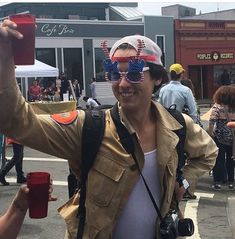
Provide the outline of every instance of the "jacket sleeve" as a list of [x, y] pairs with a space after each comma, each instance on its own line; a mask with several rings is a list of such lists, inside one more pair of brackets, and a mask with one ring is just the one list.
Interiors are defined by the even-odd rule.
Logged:
[[189, 155], [189, 159], [183, 170], [185, 178], [189, 181], [192, 191], [193, 191], [196, 185], [198, 178], [205, 173], [210, 171], [214, 167], [218, 153], [218, 149], [215, 143], [208, 133], [198, 125], [194, 123], [192, 119], [186, 115], [184, 115], [186, 124], [186, 131], [185, 150]]
[[81, 148], [80, 149], [81, 134], [84, 117], [84, 111], [78, 111], [78, 116], [74, 121], [67, 125], [61, 124], [52, 119], [51, 115], [39, 115], [35, 114], [31, 105], [24, 100], [18, 87], [14, 81], [5, 89], [0, 90], [0, 132], [16, 140], [22, 144], [51, 155], [66, 159], [74, 159], [79, 157]]

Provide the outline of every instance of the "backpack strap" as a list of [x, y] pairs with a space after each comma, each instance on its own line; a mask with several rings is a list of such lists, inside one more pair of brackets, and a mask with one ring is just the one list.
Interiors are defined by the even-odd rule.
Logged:
[[102, 141], [104, 133], [105, 127], [105, 112], [101, 110], [97, 109], [91, 110], [85, 110], [85, 119], [82, 132], [82, 160], [81, 164], [80, 187], [80, 199], [78, 213], [77, 215], [79, 219], [79, 225], [77, 235], [77, 239], [82, 239], [84, 229], [86, 214], [85, 202], [86, 198], [86, 184], [87, 178], [89, 171], [93, 165], [94, 162]]
[[111, 110], [111, 116], [113, 120], [116, 127], [117, 131], [118, 134], [122, 145], [125, 149], [128, 154], [134, 154], [135, 149], [134, 148], [134, 144], [132, 136], [130, 134], [125, 127], [120, 121], [120, 118], [118, 110], [118, 104], [116, 103]]
[[177, 172], [177, 176], [181, 176], [182, 174], [181, 168], [185, 165], [185, 157], [186, 159], [184, 148], [186, 136], [186, 125], [185, 120], [182, 114], [174, 108], [169, 108], [167, 109], [170, 114], [183, 126], [182, 128], [174, 131], [177, 135], [179, 137], [179, 141], [177, 145], [177, 149], [178, 159], [179, 160], [178, 165]]

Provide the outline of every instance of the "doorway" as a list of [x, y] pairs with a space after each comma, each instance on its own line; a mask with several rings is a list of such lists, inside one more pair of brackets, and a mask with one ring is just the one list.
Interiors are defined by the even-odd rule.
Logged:
[[195, 98], [198, 99], [207, 99], [209, 98], [208, 91], [208, 81], [209, 77], [208, 74], [209, 74], [207, 66], [190, 66], [188, 67], [189, 71], [189, 77], [192, 81], [194, 85], [195, 91]]

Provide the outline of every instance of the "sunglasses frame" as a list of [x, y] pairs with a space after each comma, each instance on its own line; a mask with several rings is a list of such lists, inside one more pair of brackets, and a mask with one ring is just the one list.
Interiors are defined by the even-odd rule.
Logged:
[[[116, 71], [106, 72], [106, 77], [107, 81], [112, 83], [116, 83], [121, 82], [119, 81], [123, 78], [121, 77], [125, 77], [126, 80], [131, 83], [136, 84], [140, 83], [144, 79], [144, 75], [143, 73], [147, 71], [149, 71], [149, 67], [145, 66], [147, 67], [143, 67], [142, 71], [132, 71], [124, 72]], [[133, 73], [140, 74], [140, 80], [134, 81], [133, 81], [128, 78], [128, 74], [130, 74]], [[111, 80], [111, 75], [112, 73], [116, 73], [120, 75], [119, 76], [118, 80]]]

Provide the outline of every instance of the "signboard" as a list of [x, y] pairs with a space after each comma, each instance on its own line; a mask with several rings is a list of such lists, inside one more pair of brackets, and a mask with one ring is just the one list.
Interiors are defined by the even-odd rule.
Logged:
[[216, 51], [209, 53], [198, 53], [197, 56], [197, 60], [208, 60], [217, 61], [221, 59], [234, 59], [234, 53], [220, 53]]

